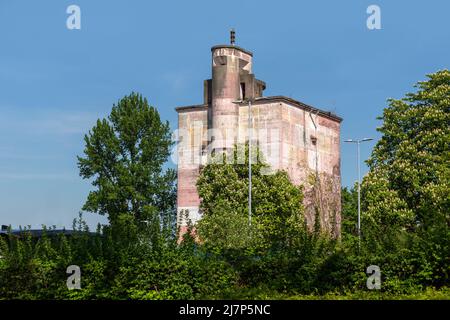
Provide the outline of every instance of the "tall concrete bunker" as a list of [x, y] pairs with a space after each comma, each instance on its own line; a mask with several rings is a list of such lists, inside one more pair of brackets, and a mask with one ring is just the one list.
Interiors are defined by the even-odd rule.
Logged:
[[[305, 216], [308, 226], [312, 228], [318, 218], [322, 229], [335, 236], [340, 234], [341, 211], [340, 144], [340, 128], [341, 118], [330, 112], [324, 111], [288, 97], [282, 96], [263, 97], [266, 82], [256, 79], [252, 72], [253, 53], [234, 44], [234, 31], [230, 45], [219, 45], [211, 47], [212, 57], [212, 79], [204, 80], [204, 104], [178, 107], [178, 144], [177, 148], [178, 172], [177, 225], [183, 231], [188, 223], [184, 214], [188, 211], [188, 217], [194, 225], [201, 218], [200, 201], [196, 187], [196, 182], [202, 166], [206, 165], [211, 152], [228, 152], [235, 144], [244, 143], [249, 139], [249, 123], [251, 127], [251, 144], [258, 144], [266, 160], [274, 170], [286, 170], [292, 182], [304, 186], [304, 196]], [[251, 122], [249, 122], [249, 102], [251, 103]]]

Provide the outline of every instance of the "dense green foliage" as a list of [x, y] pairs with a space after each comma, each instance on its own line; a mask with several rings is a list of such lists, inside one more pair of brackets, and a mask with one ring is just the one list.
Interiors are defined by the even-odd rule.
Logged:
[[[138, 234], [128, 227], [128, 239], [117, 239], [112, 233], [110, 228], [103, 228], [102, 233], [88, 233], [85, 226], [77, 227], [75, 235], [67, 236], [33, 238], [25, 229], [20, 239], [11, 235], [7, 241], [0, 239], [2, 260], [0, 258], [0, 298], [5, 299], [154, 299], [184, 299], [212, 295], [216, 292], [223, 292], [237, 280], [235, 273], [224, 261], [209, 258], [206, 253], [199, 250], [189, 241], [179, 245], [160, 234], [156, 237], [153, 228], [141, 229]], [[70, 265], [78, 265], [81, 269], [81, 290], [68, 290], [66, 284], [67, 277], [66, 268]], [[127, 228], [128, 222], [121, 228]]]
[[[290, 182], [285, 171], [267, 175], [267, 167], [262, 160], [253, 165], [253, 195], [252, 225], [248, 223], [247, 197], [248, 193], [248, 164], [229, 163], [222, 165], [212, 162], [203, 168], [198, 183], [204, 217], [194, 230], [202, 241], [195, 242], [189, 230], [178, 244], [174, 223], [173, 172], [163, 171], [162, 165], [167, 158], [169, 144], [167, 127], [159, 119], [159, 114], [138, 95], [127, 96], [115, 106], [109, 120], [100, 121], [86, 138], [86, 158], [79, 158], [80, 174], [85, 178], [93, 178], [95, 188], [85, 205], [86, 210], [109, 215], [110, 225], [99, 227], [96, 233], [89, 233], [81, 217], [74, 224], [75, 235], [34, 238], [25, 231], [20, 237], [11, 235], [0, 238], [0, 299], [196, 299], [201, 298], [274, 299], [450, 299], [449, 285], [450, 263], [450, 71], [444, 70], [428, 76], [429, 80], [418, 84], [418, 90], [400, 100], [391, 99], [381, 118], [383, 124], [379, 129], [382, 134], [368, 161], [370, 170], [362, 182], [362, 236], [359, 242], [356, 230], [357, 198], [355, 188], [342, 190], [342, 233], [340, 239], [332, 239], [318, 228], [308, 229], [302, 215], [302, 190]], [[74, 263], [82, 269], [81, 290], [68, 290], [66, 268]], [[366, 268], [371, 265], [380, 266], [382, 279], [381, 290], [368, 290]]]
[[93, 179], [92, 184], [96, 189], [90, 192], [83, 209], [89, 211], [107, 215], [112, 225], [119, 219], [127, 219], [142, 222], [158, 218], [166, 219], [166, 215], [173, 207], [175, 195], [174, 182], [176, 178], [176, 173], [172, 168], [163, 172], [162, 168], [170, 153], [170, 148], [172, 144], [169, 123], [161, 121], [157, 110], [149, 105], [146, 99], [134, 92], [123, 98], [113, 107], [108, 119], [98, 120], [96, 124], [85, 138], [84, 158], [78, 156], [78, 164], [80, 171], [80, 176], [86, 179]]
[[[235, 147], [231, 160], [225, 157], [224, 161], [212, 161], [202, 170], [197, 183], [197, 189], [202, 200], [201, 209], [205, 217], [199, 222], [198, 229], [201, 239], [207, 244], [230, 249], [266, 249], [272, 247], [283, 247], [288, 239], [287, 234], [300, 232], [303, 223], [302, 204], [303, 198], [301, 188], [292, 184], [286, 172], [279, 171], [269, 175], [269, 166], [264, 163], [263, 157], [257, 148], [253, 148], [254, 153], [253, 157], [256, 161], [252, 161], [252, 209], [250, 226], [248, 207], [248, 177], [249, 173], [248, 154], [248, 145], [240, 145]], [[238, 161], [242, 158], [246, 161]]]
[[379, 130], [382, 134], [381, 140], [377, 143], [369, 160], [370, 172], [364, 179], [362, 186], [364, 219], [366, 223], [363, 229], [365, 249], [383, 266], [386, 279], [385, 283], [393, 288], [404, 289], [405, 287], [448, 286], [450, 271], [450, 82], [450, 71], [444, 70], [428, 76], [428, 80], [417, 84], [417, 91], [400, 100], [390, 99], [381, 119], [383, 123]]

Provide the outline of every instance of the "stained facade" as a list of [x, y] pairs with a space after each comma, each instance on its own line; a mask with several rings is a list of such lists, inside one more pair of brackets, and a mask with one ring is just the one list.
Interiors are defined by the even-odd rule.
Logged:
[[[258, 144], [266, 159], [273, 169], [287, 171], [292, 182], [304, 187], [305, 216], [308, 226], [312, 228], [316, 221], [320, 221], [321, 228], [337, 236], [340, 232], [340, 214], [341, 210], [340, 195], [341, 182], [340, 171], [340, 126], [342, 119], [332, 113], [318, 109], [293, 99], [283, 96], [263, 96], [266, 82], [256, 79], [252, 71], [253, 56], [251, 52], [232, 44], [211, 47], [212, 78], [204, 81], [204, 104], [176, 108], [178, 115], [178, 132], [179, 136], [177, 153], [178, 169], [178, 226], [182, 229], [186, 227], [185, 210], [193, 224], [201, 218], [200, 201], [196, 187], [196, 183], [201, 167], [206, 164], [211, 152], [228, 152], [237, 143], [246, 143], [251, 133], [252, 143]], [[249, 122], [249, 108], [252, 116]]]

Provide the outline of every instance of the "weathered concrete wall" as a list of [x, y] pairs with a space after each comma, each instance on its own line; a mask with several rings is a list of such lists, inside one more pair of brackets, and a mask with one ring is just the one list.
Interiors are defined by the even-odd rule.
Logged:
[[[313, 228], [316, 218], [316, 209], [319, 213], [321, 228], [336, 235], [340, 234], [340, 147], [339, 143], [340, 131], [340, 124], [336, 121], [283, 102], [263, 103], [254, 102], [252, 106], [252, 141], [259, 141], [261, 150], [269, 164], [276, 170], [286, 170], [292, 182], [298, 185], [303, 185], [305, 197], [304, 203], [305, 207], [305, 215], [308, 225]], [[248, 107], [244, 105], [240, 106], [239, 128], [239, 142], [242, 143], [248, 140]]]
[[[255, 102], [252, 106], [252, 143], [258, 142], [266, 160], [274, 170], [286, 170], [293, 183], [304, 186], [305, 201], [305, 215], [308, 225], [312, 228], [316, 220], [316, 212], [319, 212], [321, 228], [337, 235], [340, 231], [340, 125], [337, 121], [318, 115], [313, 112], [283, 102], [261, 103]], [[208, 143], [208, 112], [207, 108], [198, 108], [202, 110], [191, 109], [179, 113], [179, 128], [183, 136], [182, 140], [178, 145], [178, 210], [189, 210], [191, 222], [195, 223], [201, 216], [198, 209], [200, 202], [195, 185], [199, 174], [199, 166], [205, 164], [207, 159]], [[239, 127], [237, 134], [239, 143], [245, 143], [248, 139], [248, 105], [240, 105], [239, 110]], [[180, 225], [186, 224], [180, 217]]]
[[200, 200], [197, 192], [196, 183], [199, 173], [199, 165], [204, 161], [202, 158], [203, 151], [207, 144], [208, 109], [204, 108], [195, 108], [200, 110], [191, 109], [184, 111], [180, 111], [178, 115], [178, 123], [179, 141], [177, 146], [178, 176], [177, 204], [178, 218], [178, 226], [185, 226], [186, 222], [181, 213], [184, 209], [189, 211], [189, 219], [194, 223], [201, 217], [199, 210]]
[[246, 103], [235, 103], [241, 99], [252, 99], [252, 141], [260, 143], [260, 148], [268, 162], [274, 170], [286, 170], [292, 182], [304, 187], [305, 216], [309, 227], [313, 228], [315, 221], [319, 221], [322, 229], [337, 236], [340, 232], [341, 211], [340, 196], [340, 118], [292, 99], [280, 96], [272, 97], [261, 97], [266, 83], [256, 79], [252, 73], [252, 53], [238, 47], [225, 45], [212, 47], [212, 79], [204, 82], [204, 105], [178, 108], [179, 120], [179, 133], [182, 138], [178, 145], [178, 226], [184, 230], [186, 225], [182, 212], [189, 210], [189, 219], [194, 223], [202, 217], [199, 211], [200, 201], [196, 187], [200, 166], [206, 164], [208, 154], [213, 150], [230, 150], [236, 142], [243, 143], [248, 140], [248, 107]]

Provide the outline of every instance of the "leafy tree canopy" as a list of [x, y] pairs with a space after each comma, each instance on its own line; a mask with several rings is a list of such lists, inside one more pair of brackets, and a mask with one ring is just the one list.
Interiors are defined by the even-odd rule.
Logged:
[[202, 200], [201, 209], [204, 215], [198, 226], [200, 236], [204, 241], [227, 248], [250, 247], [254, 245], [261, 247], [268, 247], [275, 244], [279, 245], [285, 241], [290, 229], [298, 230], [304, 224], [302, 201], [303, 197], [301, 187], [295, 186], [284, 171], [270, 172], [269, 166], [265, 163], [259, 150], [255, 147], [252, 164], [252, 211], [251, 226], [249, 225], [248, 212], [248, 152], [248, 145], [236, 145], [230, 159], [225, 156], [225, 161], [212, 161], [202, 169], [197, 184], [198, 191]]
[[103, 215], [107, 215], [112, 224], [118, 221], [137, 222], [147, 222], [162, 218], [166, 220], [171, 220], [175, 201], [175, 184], [176, 174], [173, 169], [163, 170], [163, 166], [170, 154], [171, 136], [168, 122], [161, 121], [158, 111], [147, 103], [147, 99], [136, 93], [132, 93], [118, 101], [113, 107], [111, 112], [107, 119], [98, 120], [96, 124], [84, 138], [85, 144], [84, 157], [78, 157], [78, 165], [81, 177], [85, 179], [92, 179], [92, 185], [96, 188], [89, 195], [82, 209]]
[[[368, 161], [370, 168], [370, 173], [366, 179], [366, 207], [375, 206], [368, 212], [380, 211], [380, 207], [394, 206], [399, 214], [397, 218], [404, 222], [409, 221], [421, 225], [425, 225], [440, 216], [446, 215], [447, 223], [450, 223], [450, 150], [449, 146], [450, 136], [450, 73], [447, 69], [428, 75], [428, 80], [416, 83], [417, 92], [409, 93], [402, 99], [388, 99], [389, 105], [380, 118], [383, 122], [382, 126], [378, 129], [383, 135], [375, 147], [371, 157]], [[377, 189], [385, 194], [376, 201], [376, 197]]]
[[[441, 286], [448, 283], [450, 272], [450, 163], [450, 73], [447, 69], [428, 75], [428, 80], [416, 84], [417, 92], [409, 93], [402, 99], [390, 99], [381, 119], [383, 123], [379, 130], [383, 135], [375, 147], [369, 160], [370, 171], [364, 179], [362, 187], [362, 201], [363, 206], [362, 229], [371, 258], [378, 259], [378, 263], [386, 265], [385, 270], [386, 282], [396, 287], [395, 280], [389, 279], [397, 279], [429, 285]], [[415, 274], [407, 280], [405, 274]]]

